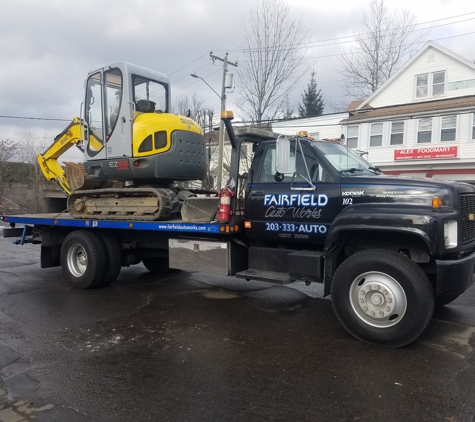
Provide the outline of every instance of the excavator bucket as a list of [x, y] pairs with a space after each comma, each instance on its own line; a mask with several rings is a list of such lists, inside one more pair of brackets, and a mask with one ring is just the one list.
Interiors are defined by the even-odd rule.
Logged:
[[66, 174], [71, 188], [71, 192], [83, 188], [86, 178], [86, 171], [82, 163], [68, 162], [64, 162], [66, 169]]
[[217, 211], [219, 204], [219, 197], [194, 197], [192, 196], [185, 199], [184, 203], [181, 209], [181, 214], [182, 218], [185, 222], [198, 223], [208, 223], [213, 220]]
[[66, 169], [66, 173], [70, 186], [72, 192], [79, 190], [86, 190], [111, 186], [113, 182], [107, 181], [93, 180], [89, 180], [86, 178], [87, 174], [83, 163], [71, 162], [64, 162]]

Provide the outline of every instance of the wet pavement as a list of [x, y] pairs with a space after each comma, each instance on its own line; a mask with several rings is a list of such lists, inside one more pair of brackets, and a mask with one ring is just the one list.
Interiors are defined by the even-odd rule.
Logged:
[[118, 280], [109, 287], [86, 291], [71, 289], [63, 279], [60, 268], [39, 269], [40, 246], [28, 244], [15, 247], [9, 238], [0, 241], [0, 422], [38, 421], [437, 421], [475, 421], [475, 291], [473, 287], [455, 302], [436, 312], [429, 328], [416, 342], [402, 349], [392, 350], [362, 343], [349, 336], [334, 316], [330, 301], [321, 297], [321, 286], [298, 283], [289, 287], [203, 274], [175, 271], [158, 276], [151, 275], [142, 265], [123, 269]]

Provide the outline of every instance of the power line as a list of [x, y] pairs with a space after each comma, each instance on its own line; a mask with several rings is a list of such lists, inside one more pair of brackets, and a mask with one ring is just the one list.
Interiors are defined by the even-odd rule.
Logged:
[[[179, 88], [173, 91], [176, 92], [186, 88], [199, 82], [200, 81], [195, 81], [181, 88]], [[219, 72], [221, 72], [221, 69], [218, 69], [218, 70], [208, 75], [203, 77], [203, 78], [207, 78]]]
[[[4, 118], [26, 120], [53, 121], [71, 122], [71, 119], [48, 118], [44, 117], [16, 116], [0, 115], [0, 118]], [[359, 52], [355, 51], [350, 53], [343, 53], [321, 56], [315, 56], [307, 57], [305, 61], [312, 59], [316, 59], [343, 56], [350, 56]], [[438, 38], [433, 41], [438, 41], [442, 40], [455, 38], [475, 34], [475, 30], [474, 32], [465, 33], [456, 35]], [[198, 83], [198, 81], [189, 84], [173, 91], [176, 92], [186, 88], [194, 84]], [[340, 81], [328, 81], [326, 82], [318, 82], [319, 85], [322, 85], [330, 83], [335, 83]], [[203, 77], [207, 78], [221, 71], [219, 68], [218, 70]], [[197, 69], [198, 70], [203, 68], [209, 65], [211, 63], [207, 63], [207, 64]], [[202, 56], [190, 63], [191, 64], [204, 57]], [[189, 75], [185, 75], [185, 76], [174, 82], [176, 82], [184, 78]], [[237, 123], [252, 123], [250, 122], [234, 122]], [[245, 59], [244, 61], [240, 61], [240, 63], [246, 63]], [[189, 65], [187, 65], [178, 70], [180, 70]], [[424, 44], [421, 42], [417, 44]], [[261, 122], [267, 122], [266, 120]]]
[[[210, 60], [209, 62], [202, 66], [196, 69], [195, 68], [195, 73], [196, 72], [212, 64]], [[189, 74], [185, 74], [185, 75], [178, 79], [174, 81], [171, 81], [172, 85], [173, 84], [189, 76]]]
[[[471, 13], [467, 13], [459, 15], [429, 21], [418, 23], [415, 24], [415, 26], [442, 21], [444, 20], [453, 19], [466, 16], [473, 14], [475, 14], [475, 12], [469, 12]], [[355, 36], [355, 34], [354, 34], [347, 36], [328, 39], [318, 41], [314, 41], [313, 43], [322, 42], [333, 41], [341, 39], [349, 38]], [[458, 22], [451, 22], [453, 23], [448, 23], [447, 25], [455, 23], [460, 23]], [[362, 34], [357, 34], [360, 35], [366, 35], [369, 33], [364, 33]], [[403, 27], [399, 27], [397, 28], [393, 28], [396, 29], [400, 29]], [[431, 29], [429, 28], [422, 28], [425, 29]], [[432, 26], [435, 27], [437, 26]]]
[[[321, 56], [314, 56], [306, 57], [305, 60], [320, 58], [332, 57], [341, 56], [346, 56], [358, 53], [364, 51], [360, 49], [355, 49], [354, 51], [347, 53], [340, 53], [331, 55]], [[354, 40], [346, 41], [345, 42], [337, 43], [325, 44], [309, 48], [325, 47], [327, 46], [338, 45], [355, 42]], [[469, 35], [473, 34], [473, 32], [469, 32], [471, 33], [466, 33], [458, 35], [446, 37], [438, 38], [433, 41], [442, 40], [455, 37]], [[249, 60], [240, 60], [240, 63], [249, 63]], [[470, 20], [475, 20], [475, 17], [462, 21], [463, 22]], [[384, 52], [388, 50], [382, 49], [380, 50]], [[283, 49], [281, 51], [288, 50], [288, 48]], [[423, 42], [419, 42], [418, 44], [423, 44]], [[252, 51], [251, 49], [247, 51]], [[410, 45], [404, 47], [408, 47]], [[414, 32], [416, 31], [411, 31]], [[241, 50], [244, 51], [246, 50]]]
[[[376, 119], [370, 122], [352, 121], [346, 123], [352, 125], [357, 125], [367, 123], [382, 123], [390, 121], [393, 122], [398, 121], [415, 120], [408, 116], [404, 117], [392, 117]], [[252, 121], [234, 121], [233, 124], [250, 124], [273, 123], [282, 123], [289, 122], [289, 120], [283, 119], [266, 119], [268, 120]], [[327, 124], [311, 124], [289, 125], [284, 127], [289, 129], [306, 127], [310, 128], [317, 127], [340, 126], [345, 126], [339, 123], [331, 123]], [[441, 117], [440, 112], [434, 112], [434, 114], [417, 117], [414, 119], [423, 118], [432, 118]], [[466, 115], [475, 113], [475, 109], [470, 111], [455, 113], [458, 115]], [[308, 117], [304, 117], [300, 118], [294, 118], [290, 121], [294, 120], [296, 121], [300, 119], [308, 119]], [[340, 113], [332, 113], [335, 114], [342, 114], [348, 112], [342, 112]], [[330, 116], [328, 115], [322, 115], [320, 116], [316, 116], [314, 117]], [[452, 115], [453, 113], [448, 112], [447, 115]]]
[[38, 117], [15, 116], [12, 116], [0, 115], [0, 118], [20, 119], [27, 120], [33, 120], [52, 121], [62, 121], [69, 122], [72, 120], [70, 119], [48, 118]]
[[172, 75], [189, 66], [199, 60], [206, 56], [209, 53], [206, 53], [191, 62], [177, 70], [168, 75], [168, 76], [172, 76]]
[[[308, 48], [319, 47], [343, 44], [354, 42], [354, 39], [350, 40], [341, 42], [319, 45], [311, 46], [309, 47], [309, 44], [314, 44], [326, 42], [330, 41], [343, 40], [348, 38], [352, 38], [358, 35], [359, 36], [372, 35], [369, 31], [368, 33], [352, 34], [347, 36], [327, 39], [308, 42], [304, 44], [301, 43], [297, 44], [290, 44], [286, 45], [283, 49], [289, 49]], [[475, 12], [470, 12], [463, 14], [439, 19], [415, 24], [415, 26], [446, 20], [450, 19], [454, 19], [459, 17], [463, 17], [475, 14]], [[427, 30], [438, 27], [450, 25], [464, 22], [469, 21], [475, 19], [474, 17], [467, 19], [455, 22], [451, 22], [439, 25], [435, 25], [427, 28], [422, 28], [414, 29], [412, 32]], [[275, 49], [278, 50], [282, 48], [278, 47], [272, 47], [270, 48], [265, 48], [226, 50], [232, 52], [243, 52], [245, 51], [250, 52], [264, 50], [271, 50]], [[400, 29], [404, 27], [397, 27], [393, 29]], [[226, 51], [224, 50], [215, 50], [218, 51]]]

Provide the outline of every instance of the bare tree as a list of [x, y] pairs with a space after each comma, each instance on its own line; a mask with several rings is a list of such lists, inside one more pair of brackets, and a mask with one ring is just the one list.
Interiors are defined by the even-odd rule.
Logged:
[[240, 107], [243, 114], [246, 118], [259, 124], [262, 120], [273, 119], [285, 112], [285, 105], [286, 97], [298, 81], [307, 71], [311, 67], [304, 65], [307, 49], [304, 43], [306, 33], [301, 20], [293, 20], [289, 14], [289, 7], [281, 0], [260, 0], [255, 8], [242, 20], [244, 35], [241, 45], [244, 57], [238, 69], [240, 80], [241, 94]]
[[361, 100], [367, 97], [377, 89], [402, 65], [403, 61], [416, 50], [417, 46], [427, 35], [427, 30], [416, 30], [417, 20], [416, 16], [405, 9], [401, 14], [396, 10], [391, 10], [387, 8], [383, 0], [370, 0], [370, 14], [363, 17], [363, 31], [353, 37], [356, 44], [348, 53], [344, 52], [340, 61], [342, 66], [340, 71], [343, 81], [340, 85], [345, 95], [354, 99]]
[[291, 108], [289, 96], [287, 95], [284, 101], [284, 110], [282, 116], [283, 119], [289, 119], [293, 118], [294, 110], [295, 109]]
[[192, 93], [191, 95], [185, 94], [179, 94], [175, 97], [174, 102], [173, 111], [177, 114], [181, 115], [188, 116], [199, 123], [198, 121], [202, 116], [202, 111], [204, 110], [204, 106], [205, 100], [196, 93]]
[[2, 163], [10, 161], [16, 155], [17, 151], [17, 145], [12, 142], [14, 141], [7, 139], [5, 140], [0, 140], [0, 162]]
[[38, 162], [37, 155], [44, 152], [48, 148], [52, 142], [51, 137], [45, 132], [40, 132], [33, 130], [23, 130], [21, 138], [18, 156], [20, 161], [23, 163], [21, 179], [20, 182], [28, 186], [28, 193], [22, 202], [22, 206], [31, 212], [38, 212], [41, 208], [41, 203], [43, 196], [43, 191], [46, 187], [54, 189], [54, 185], [46, 180], [41, 170]]
[[0, 196], [4, 195], [10, 183], [11, 183], [15, 180], [13, 167], [11, 161], [15, 157], [17, 153], [17, 145], [7, 138], [6, 140], [0, 140]]

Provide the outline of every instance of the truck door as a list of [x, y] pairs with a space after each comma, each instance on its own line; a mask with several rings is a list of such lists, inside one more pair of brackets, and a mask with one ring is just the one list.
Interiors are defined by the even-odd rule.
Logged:
[[[308, 243], [314, 245], [323, 243], [331, 222], [341, 209], [339, 180], [333, 181], [330, 175], [318, 160], [309, 144], [303, 143], [296, 148], [295, 142], [291, 143], [290, 158], [292, 173], [276, 176], [275, 163], [276, 146], [274, 142], [261, 144], [261, 150], [257, 151], [255, 160], [252, 169], [246, 206], [246, 220], [251, 221], [251, 228], [247, 230], [250, 238], [275, 242]], [[312, 182], [314, 189], [308, 181]]]

